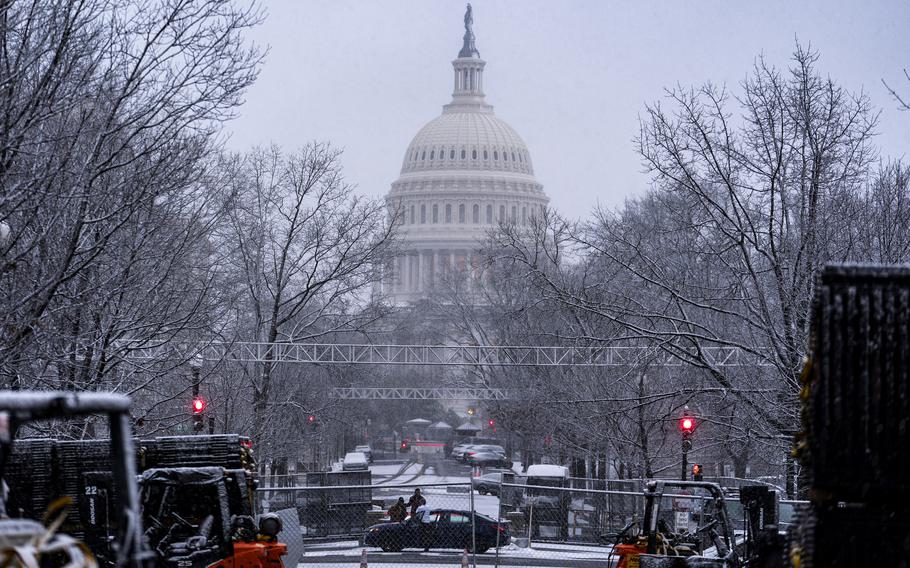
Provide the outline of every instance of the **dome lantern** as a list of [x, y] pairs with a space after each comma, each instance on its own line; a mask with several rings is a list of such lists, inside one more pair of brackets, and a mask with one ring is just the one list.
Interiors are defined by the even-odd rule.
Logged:
[[485, 63], [481, 58], [475, 44], [475, 37], [473, 31], [473, 17], [472, 6], [468, 4], [464, 18], [465, 32], [463, 39], [463, 45], [456, 59], [452, 63], [454, 70], [454, 83], [453, 100], [450, 107], [476, 106], [485, 108], [482, 77]]

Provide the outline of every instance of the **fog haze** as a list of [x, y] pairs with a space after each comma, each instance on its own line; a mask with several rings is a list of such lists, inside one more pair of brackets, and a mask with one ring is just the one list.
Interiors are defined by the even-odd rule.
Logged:
[[[880, 80], [910, 92], [901, 70], [910, 64], [910, 42], [905, 34], [910, 8], [907, 2], [615, 2], [583, 1], [565, 2], [478, 0], [473, 3], [477, 46], [487, 63], [484, 79], [487, 101], [528, 143], [537, 175], [554, 206], [573, 217], [586, 217], [595, 203], [614, 207], [647, 189], [648, 182], [633, 142], [644, 105], [661, 97], [665, 87], [696, 85], [706, 81], [727, 85], [734, 94], [760, 53], [777, 66], [786, 66], [797, 39], [821, 52], [820, 68], [851, 91], [865, 90], [882, 110], [878, 141], [884, 157], [905, 155], [910, 139], [910, 115], [899, 111]], [[268, 58], [237, 119], [229, 125], [231, 149], [244, 150], [255, 144], [277, 143], [289, 149], [313, 140], [329, 141], [345, 149], [343, 161], [347, 178], [368, 195], [382, 196], [397, 177], [406, 146], [422, 125], [439, 115], [452, 92], [452, 62], [462, 43], [464, 2], [344, 1], [265, 1], [268, 18], [253, 34], [253, 40], [270, 48]]]

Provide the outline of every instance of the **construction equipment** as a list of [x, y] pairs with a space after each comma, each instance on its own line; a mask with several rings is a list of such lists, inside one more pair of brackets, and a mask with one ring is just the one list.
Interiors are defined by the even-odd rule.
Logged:
[[[130, 537], [145, 545], [143, 558], [149, 565], [189, 567], [279, 567], [287, 546], [276, 541], [282, 525], [276, 517], [262, 516], [258, 528], [253, 517], [253, 497], [256, 486], [256, 466], [248, 439], [236, 435], [164, 437], [136, 441], [129, 436], [128, 415], [129, 401], [121, 396], [123, 431], [111, 428], [112, 444], [105, 440], [62, 441], [51, 439], [16, 440], [16, 451], [7, 446], [3, 452], [4, 478], [11, 489], [6, 509], [19, 523], [39, 518], [55, 499], [66, 498], [76, 506], [58, 521], [62, 528], [85, 542], [101, 566], [121, 566], [118, 533], [128, 529]], [[133, 515], [126, 525], [122, 520], [117, 499], [125, 493], [131, 497]], [[57, 394], [79, 402], [97, 395]], [[0, 393], [0, 413], [9, 398]], [[117, 451], [112, 454], [105, 450], [109, 445]], [[46, 400], [41, 392], [34, 400]], [[125, 485], [116, 482], [120, 478], [128, 480]], [[97, 404], [86, 413], [96, 413]], [[143, 473], [137, 483], [136, 471]], [[44, 411], [50, 418], [58, 415]], [[128, 466], [129, 474], [120, 473]]]
[[286, 545], [277, 542], [277, 535], [282, 529], [280, 518], [273, 515], [262, 515], [257, 532], [251, 512], [251, 493], [246, 470], [229, 470], [219, 467], [188, 467], [184, 468], [158, 468], [145, 471], [140, 479], [143, 520], [147, 525], [145, 536], [155, 552], [161, 566], [188, 567], [283, 566], [281, 558], [287, 551]]
[[[734, 532], [728, 516], [723, 492], [719, 485], [709, 482], [654, 480], [648, 482], [644, 493], [645, 501], [645, 513], [641, 523], [632, 522], [619, 533], [610, 556], [618, 557], [617, 568], [738, 568], [742, 564], [735, 550]], [[671, 526], [673, 511], [663, 511], [662, 503], [667, 497], [701, 504], [694, 513], [684, 512], [687, 526], [690, 513], [698, 524], [694, 529], [677, 527], [675, 532]], [[710, 557], [703, 554], [710, 548], [713, 553]]]
[[[139, 504], [129, 420], [130, 399], [122, 395], [91, 393], [0, 391], [0, 481], [4, 478], [7, 461], [14, 447], [16, 435], [20, 428], [32, 422], [72, 418], [100, 414], [107, 416], [110, 435], [109, 450], [113, 488], [116, 533], [109, 548], [111, 565], [135, 567], [153, 566], [153, 557], [143, 542]], [[94, 561], [74, 539], [52, 534], [62, 521], [62, 516], [47, 529], [31, 520], [7, 518], [6, 495], [0, 494], [0, 540], [4, 545], [4, 565], [10, 560], [13, 565], [36, 566], [62, 552], [74, 566], [94, 566]], [[33, 479], [49, 475], [51, 469], [35, 469], [31, 472]], [[48, 503], [48, 510], [55, 508]]]

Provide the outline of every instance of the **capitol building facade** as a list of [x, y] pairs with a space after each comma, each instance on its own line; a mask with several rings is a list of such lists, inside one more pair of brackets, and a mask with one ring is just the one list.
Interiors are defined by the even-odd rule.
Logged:
[[461, 278], [470, 284], [477, 284], [483, 277], [478, 251], [489, 231], [501, 223], [523, 224], [543, 212], [548, 202], [542, 186], [535, 178], [530, 153], [518, 133], [494, 114], [492, 106], [485, 102], [483, 74], [485, 65], [475, 45], [470, 4], [465, 17], [465, 34], [462, 48], [454, 62], [454, 89], [451, 103], [444, 106], [442, 114], [421, 128], [406, 150], [399, 178], [393, 183], [386, 199], [390, 209], [399, 213], [401, 249], [383, 283], [383, 293], [394, 305], [406, 305], [425, 298], [434, 299], [434, 291], [453, 278]]

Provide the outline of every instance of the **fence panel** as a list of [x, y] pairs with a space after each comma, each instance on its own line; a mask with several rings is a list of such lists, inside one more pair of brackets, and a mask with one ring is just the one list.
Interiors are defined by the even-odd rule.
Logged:
[[[612, 547], [620, 531], [633, 521], [640, 521], [645, 508], [642, 480], [572, 480], [569, 487], [529, 486], [522, 477], [506, 476], [496, 491], [475, 492], [469, 480], [444, 483], [398, 483], [384, 478], [371, 484], [349, 485], [312, 475], [299, 477], [315, 485], [263, 487], [258, 490], [260, 511], [295, 510], [299, 519], [305, 551], [299, 562], [322, 567], [357, 568], [365, 557], [369, 566], [401, 566], [424, 564], [460, 567], [468, 549], [468, 565], [577, 567], [584, 568], [615, 566], [616, 559], [611, 557]], [[659, 520], [664, 531], [694, 531], [710, 518], [703, 508], [704, 497], [694, 493], [662, 495]], [[400, 498], [406, 503], [418, 488], [431, 514], [429, 526], [410, 516], [410, 507], [403, 522], [393, 522], [389, 512]], [[735, 529], [741, 522], [737, 499], [728, 499], [728, 508]], [[410, 470], [403, 478], [412, 479]]]

